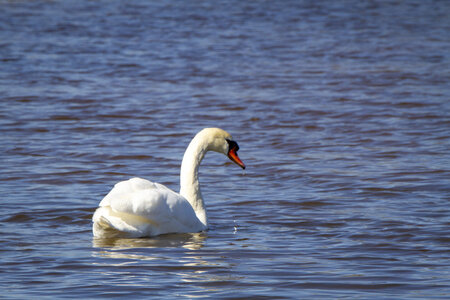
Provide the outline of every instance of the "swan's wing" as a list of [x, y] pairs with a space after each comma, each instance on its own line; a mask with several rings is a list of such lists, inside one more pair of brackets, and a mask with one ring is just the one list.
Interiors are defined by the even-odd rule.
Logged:
[[124, 181], [118, 182], [113, 188], [102, 200], [99, 204], [100, 207], [105, 206], [109, 206], [113, 200], [128, 194], [142, 190], [148, 189], [152, 189], [156, 188], [156, 184], [150, 181], [140, 178], [134, 178]]
[[[103, 222], [115, 220], [116, 228], [125, 228], [124, 231], [131, 232], [133, 227], [140, 232], [145, 231], [150, 235], [173, 232], [191, 232], [203, 230], [203, 225], [198, 219], [190, 203], [183, 197], [179, 194], [174, 192], [163, 185], [139, 178], [133, 178], [129, 180], [120, 182], [105, 196], [105, 198], [100, 202], [100, 206], [108, 216], [104, 216]], [[128, 224], [131, 228], [126, 229]]]

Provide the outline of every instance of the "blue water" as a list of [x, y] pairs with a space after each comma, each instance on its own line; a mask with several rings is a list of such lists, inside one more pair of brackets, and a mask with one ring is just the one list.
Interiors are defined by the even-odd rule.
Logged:
[[[215, 1], [166, 1], [0, 1], [0, 195], [0, 287], [6, 299], [119, 298], [309, 299], [448, 299], [450, 295], [450, 154], [450, 56], [450, 2], [446, 1]], [[199, 173], [211, 228], [203, 233], [166, 235], [153, 238], [95, 240], [91, 234], [91, 218], [95, 208], [116, 182], [138, 176], [179, 189], [179, 168], [185, 148], [198, 130], [211, 126], [227, 129], [240, 145], [239, 155], [247, 166], [245, 173], [218, 153], [207, 154]]]

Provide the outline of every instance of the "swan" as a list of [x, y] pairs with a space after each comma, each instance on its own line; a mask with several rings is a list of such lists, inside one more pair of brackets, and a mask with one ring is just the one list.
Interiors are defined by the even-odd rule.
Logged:
[[237, 154], [239, 147], [228, 132], [219, 128], [205, 128], [196, 134], [188, 146], [183, 157], [180, 173], [180, 193], [176, 193], [165, 186], [142, 178], [133, 178], [117, 183], [113, 188], [101, 201], [92, 218], [93, 224], [93, 234], [95, 238], [122, 238], [149, 237], [169, 233], [190, 233], [203, 231], [209, 228], [204, 201], [201, 194], [198, 176], [199, 166], [207, 151], [213, 151], [225, 154], [232, 161], [245, 170], [245, 166]]

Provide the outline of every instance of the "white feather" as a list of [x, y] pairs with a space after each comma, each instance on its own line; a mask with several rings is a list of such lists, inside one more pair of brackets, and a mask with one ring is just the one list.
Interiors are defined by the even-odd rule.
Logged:
[[177, 193], [160, 184], [140, 178], [134, 178], [117, 183], [114, 187], [102, 200], [93, 216], [93, 233], [95, 237], [105, 238], [114, 237], [136, 237], [153, 236], [168, 233], [178, 233], [199, 232], [208, 228], [207, 218], [198, 180], [198, 167], [206, 152], [210, 150], [226, 154], [228, 147], [226, 139], [232, 139], [228, 133], [218, 128], [208, 128], [199, 132], [190, 143], [183, 158], [180, 177], [181, 192]]

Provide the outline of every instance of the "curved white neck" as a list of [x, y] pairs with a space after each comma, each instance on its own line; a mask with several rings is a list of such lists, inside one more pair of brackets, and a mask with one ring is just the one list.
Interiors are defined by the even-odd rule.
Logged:
[[199, 220], [207, 227], [208, 225], [207, 217], [204, 203], [200, 189], [198, 177], [198, 172], [199, 166], [206, 153], [208, 150], [208, 144], [206, 140], [201, 138], [201, 136], [196, 136], [190, 143], [184, 154], [181, 166], [180, 177], [180, 194], [188, 200], [193, 208]]

